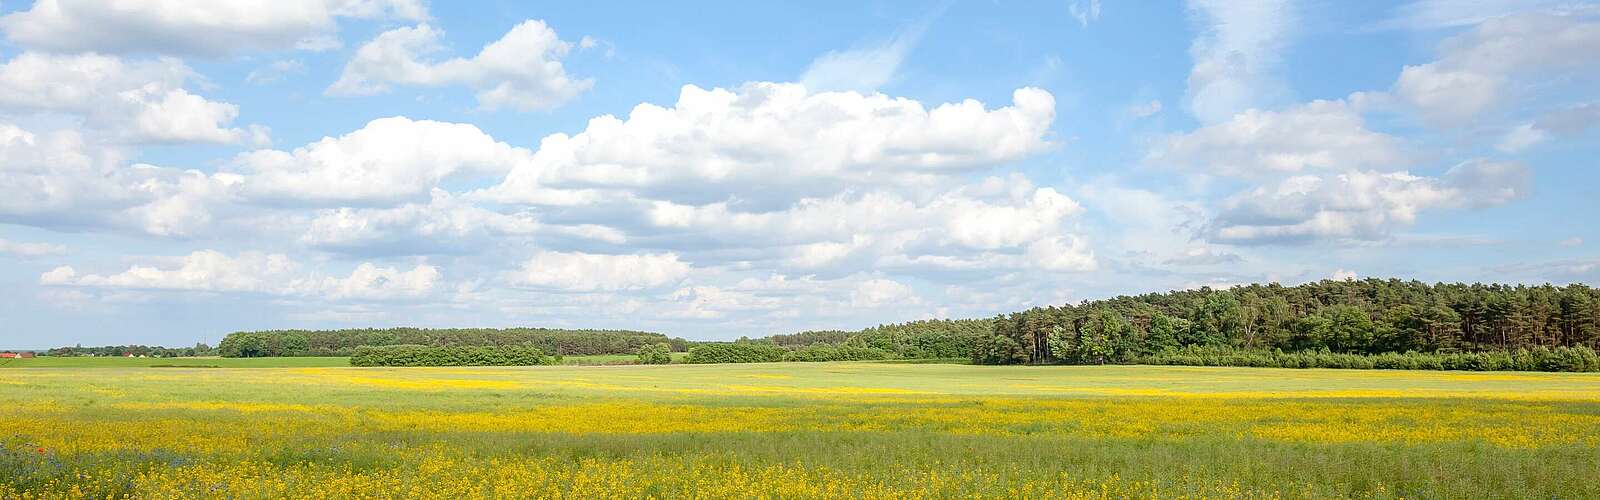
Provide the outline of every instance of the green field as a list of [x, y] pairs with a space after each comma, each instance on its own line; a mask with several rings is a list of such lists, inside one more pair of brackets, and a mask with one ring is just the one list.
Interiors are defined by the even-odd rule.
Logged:
[[[38, 357], [26, 359], [0, 359], [0, 369], [7, 368], [124, 368], [143, 367], [166, 368], [188, 367], [203, 368], [286, 368], [309, 367], [349, 367], [349, 357], [278, 357], [256, 358], [186, 357], [161, 358], [86, 357]], [[634, 355], [608, 355], [565, 356], [561, 364], [570, 365], [608, 365], [633, 364], [638, 357]], [[681, 361], [688, 353], [671, 353], [675, 362]]]
[[214, 368], [277, 368], [349, 366], [348, 357], [292, 357], [258, 358], [184, 357], [157, 358], [96, 357], [35, 357], [37, 358], [0, 360], [0, 368], [118, 368], [151, 367], [161, 368], [176, 367]]
[[178, 497], [599, 497], [1163, 497], [1600, 498], [1600, 376], [1589, 374], [1431, 372], [1108, 366], [997, 367], [943, 364], [839, 363], [774, 363], [741, 365], [565, 366], [514, 368], [36, 368], [0, 371], [0, 495]]

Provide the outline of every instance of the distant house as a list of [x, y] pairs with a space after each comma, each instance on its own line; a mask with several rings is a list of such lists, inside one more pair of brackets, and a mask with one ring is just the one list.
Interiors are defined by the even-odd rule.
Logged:
[[20, 356], [16, 353], [10, 352], [0, 352], [0, 358], [17, 358]]
[[34, 358], [36, 353], [29, 351], [19, 353], [17, 357], [22, 358]]
[[22, 352], [0, 352], [0, 358], [31, 358], [35, 357], [35, 353], [28, 351], [24, 351]]

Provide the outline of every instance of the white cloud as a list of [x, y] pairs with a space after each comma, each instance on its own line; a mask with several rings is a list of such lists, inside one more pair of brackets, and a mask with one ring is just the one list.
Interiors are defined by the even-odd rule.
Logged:
[[1101, 4], [1100, 0], [1089, 0], [1086, 2], [1075, 0], [1068, 5], [1069, 14], [1078, 21], [1081, 27], [1087, 27], [1091, 22], [1099, 19], [1101, 12]]
[[1585, 241], [1580, 237], [1572, 237], [1561, 240], [1557, 244], [1564, 247], [1574, 247], [1581, 246]]
[[1567, 0], [1416, 0], [1396, 7], [1392, 18], [1379, 23], [1378, 27], [1418, 30], [1443, 29], [1477, 25], [1487, 20], [1507, 15], [1542, 10], [1567, 4]]
[[260, 150], [239, 155], [232, 162], [233, 167], [246, 176], [243, 190], [249, 197], [311, 204], [333, 205], [348, 204], [365, 205], [393, 203], [420, 198], [446, 178], [501, 175], [529, 159], [531, 152], [496, 141], [473, 125], [390, 117], [373, 120], [362, 128], [339, 137], [327, 137], [291, 151]]
[[1541, 129], [1536, 128], [1535, 124], [1527, 123], [1516, 127], [1507, 132], [1496, 145], [1496, 149], [1506, 153], [1515, 153], [1542, 142], [1548, 139], [1549, 135]]
[[858, 284], [851, 294], [851, 305], [860, 308], [876, 308], [888, 306], [905, 306], [919, 303], [916, 294], [909, 286], [893, 280], [880, 278], [864, 281]]
[[0, 124], [0, 176], [0, 221], [59, 229], [98, 227], [162, 236], [187, 236], [208, 225], [212, 219], [210, 206], [230, 198], [240, 178], [229, 174], [208, 174], [147, 165], [123, 166], [121, 151], [86, 143], [81, 135], [69, 129], [38, 134], [4, 123]]
[[443, 49], [438, 40], [443, 32], [426, 24], [387, 31], [360, 47], [338, 80], [326, 90], [330, 95], [368, 95], [387, 91], [391, 85], [432, 87], [463, 85], [475, 90], [478, 104], [487, 110], [508, 107], [523, 111], [550, 109], [566, 102], [592, 87], [592, 79], [575, 80], [568, 76], [561, 61], [571, 50], [573, 44], [561, 40], [543, 21], [529, 20], [516, 25], [499, 40], [486, 46], [472, 59], [457, 58], [434, 62], [422, 58]]
[[1257, 177], [1311, 170], [1344, 169], [1389, 169], [1402, 166], [1411, 158], [1403, 141], [1393, 136], [1368, 130], [1359, 112], [1344, 101], [1323, 101], [1319, 100], [1295, 106], [1283, 111], [1246, 110], [1223, 122], [1204, 126], [1192, 132], [1170, 136], [1146, 157], [1147, 162], [1182, 166], [1216, 174], [1245, 177]]
[[1474, 160], [1457, 165], [1438, 178], [1416, 176], [1405, 172], [1384, 173], [1368, 171], [1354, 171], [1328, 176], [1305, 175], [1293, 177], [1237, 195], [1227, 200], [1208, 228], [1208, 236], [1215, 241], [1234, 243], [1265, 243], [1331, 239], [1375, 240], [1387, 237], [1392, 228], [1413, 225], [1419, 213], [1428, 210], [1484, 207], [1500, 205], [1528, 196], [1531, 190], [1531, 173], [1521, 163]]
[[754, 248], [783, 248], [786, 257], [782, 265], [804, 270], [826, 266], [836, 272], [882, 266], [993, 269], [1016, 268], [1067, 271], [1093, 270], [1096, 262], [1084, 241], [1069, 232], [1066, 221], [1083, 210], [1075, 201], [1051, 188], [1037, 188], [1022, 178], [993, 178], [921, 200], [883, 191], [803, 199], [782, 211], [742, 212], [725, 203], [690, 206], [657, 201], [648, 213], [651, 224], [678, 232], [673, 235], [683, 244]]
[[233, 104], [211, 101], [189, 92], [182, 85], [196, 78], [191, 70], [178, 60], [166, 58], [140, 61], [126, 61], [116, 57], [93, 54], [59, 55], [25, 52], [0, 65], [0, 107], [18, 111], [64, 114], [80, 118], [85, 126], [116, 140], [138, 142], [200, 142], [219, 143], [260, 142], [265, 140], [266, 129], [260, 127], [236, 128], [228, 127], [238, 115], [238, 107]]
[[531, 162], [517, 165], [502, 183], [481, 195], [505, 203], [548, 203], [551, 188], [589, 189], [596, 188], [626, 189], [681, 203], [724, 199], [731, 195], [791, 199], [866, 185], [926, 185], [930, 176], [941, 177], [1016, 160], [1051, 146], [1045, 138], [1054, 116], [1054, 99], [1048, 92], [1030, 87], [1013, 92], [1013, 106], [990, 110], [974, 99], [928, 108], [913, 100], [852, 92], [810, 93], [798, 84], [753, 83], [736, 90], [684, 87], [674, 108], [640, 103], [626, 120], [607, 115], [592, 119], [586, 130], [575, 135], [555, 134], [544, 138]]
[[658, 288], [680, 282], [689, 275], [690, 265], [671, 253], [627, 255], [611, 255], [576, 252], [541, 251], [533, 255], [510, 279], [513, 284], [534, 287], [573, 291], [618, 290], [632, 290]]
[[307, 221], [296, 221], [292, 226], [304, 228], [298, 241], [313, 248], [349, 253], [387, 255], [404, 255], [438, 253], [478, 253], [497, 244], [527, 245], [529, 236], [538, 235], [543, 239], [566, 238], [621, 244], [627, 241], [626, 234], [616, 229], [596, 224], [553, 225], [542, 223], [531, 212], [499, 213], [470, 203], [440, 189], [433, 189], [429, 203], [410, 203], [391, 208], [341, 208], [320, 210]]
[[1455, 127], [1473, 123], [1478, 115], [1501, 107], [1507, 99], [1520, 93], [1519, 82], [1533, 85], [1546, 84], [1552, 74], [1575, 73], [1593, 76], [1595, 67], [1587, 63], [1594, 53], [1600, 53], [1600, 23], [1584, 13], [1541, 12], [1490, 18], [1466, 33], [1448, 39], [1441, 46], [1439, 59], [1425, 64], [1406, 66], [1394, 86], [1394, 92], [1417, 110], [1429, 123], [1444, 127]]
[[831, 51], [812, 61], [800, 78], [800, 83], [813, 92], [828, 91], [849, 91], [870, 92], [890, 83], [897, 77], [900, 67], [908, 54], [919, 42], [932, 20], [931, 16], [901, 30], [888, 40], [881, 43], [856, 47], [843, 51]]
[[31, 258], [60, 255], [66, 253], [70, 250], [62, 245], [47, 243], [15, 242], [0, 238], [0, 254], [24, 258]]
[[1337, 269], [1330, 275], [1330, 279], [1342, 281], [1349, 281], [1357, 279], [1358, 277], [1357, 273], [1353, 271], [1342, 269]]
[[365, 263], [360, 264], [347, 277], [335, 277], [301, 272], [298, 264], [285, 255], [247, 252], [232, 256], [213, 250], [202, 250], [180, 257], [155, 259], [154, 263], [134, 265], [117, 274], [83, 274], [70, 266], [58, 267], [41, 275], [40, 284], [50, 286], [70, 286], [92, 288], [147, 290], [194, 291], [226, 293], [257, 293], [273, 295], [314, 297], [329, 300], [373, 300], [418, 297], [429, 294], [438, 282], [440, 274], [437, 268], [424, 264], [407, 271]]
[[1283, 52], [1292, 39], [1298, 22], [1294, 6], [1289, 0], [1270, 0], [1246, 2], [1223, 0], [1189, 0], [1188, 7], [1200, 25], [1201, 33], [1189, 48], [1194, 65], [1188, 78], [1188, 100], [1191, 113], [1203, 122], [1212, 123], [1225, 120], [1246, 109], [1259, 108], [1283, 97], [1287, 91], [1278, 74]]
[[1147, 102], [1134, 104], [1127, 107], [1123, 112], [1129, 116], [1136, 119], [1145, 118], [1155, 115], [1161, 112], [1163, 108], [1161, 101], [1157, 100], [1152, 100]]
[[1167, 265], [1192, 266], [1204, 266], [1228, 264], [1235, 264], [1243, 262], [1243, 258], [1236, 254], [1205, 245], [1194, 245], [1183, 249], [1179, 254], [1164, 261]]
[[306, 69], [304, 63], [297, 59], [275, 60], [266, 65], [251, 71], [245, 76], [245, 82], [256, 85], [268, 85], [280, 82], [289, 76], [304, 73]]
[[1565, 107], [1542, 115], [1534, 123], [1534, 127], [1540, 131], [1544, 131], [1563, 136], [1572, 136], [1581, 134], [1600, 124], [1600, 103], [1584, 103]]
[[239, 0], [220, 2], [190, 2], [167, 0], [121, 0], [114, 2], [87, 0], [38, 0], [28, 9], [0, 17], [0, 29], [7, 38], [23, 46], [60, 52], [153, 53], [183, 55], [220, 56], [246, 51], [295, 48], [324, 49], [339, 45], [335, 35], [337, 18], [425, 20], [428, 15], [423, 0]]

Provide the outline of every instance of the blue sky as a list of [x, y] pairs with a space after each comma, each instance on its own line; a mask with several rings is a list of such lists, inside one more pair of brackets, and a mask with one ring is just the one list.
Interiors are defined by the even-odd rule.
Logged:
[[1599, 235], [1587, 218], [1600, 207], [1595, 158], [1600, 151], [1600, 4], [1562, 1], [1262, 2], [951, 1], [940, 4], [705, 2], [693, 5], [351, 0], [184, 2], [0, 2], [0, 318], [0, 346], [34, 348], [80, 343], [189, 344], [243, 329], [375, 326], [538, 326], [640, 328], [705, 340], [933, 318], [974, 317], [1127, 293], [1256, 282], [1382, 277], [1443, 281], [1594, 283], [1600, 275]]

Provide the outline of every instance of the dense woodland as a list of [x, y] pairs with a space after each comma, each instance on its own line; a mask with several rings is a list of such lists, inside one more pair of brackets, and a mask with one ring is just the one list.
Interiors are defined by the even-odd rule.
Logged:
[[1202, 289], [1119, 297], [1070, 305], [1036, 308], [995, 318], [992, 336], [981, 338], [972, 355], [975, 362], [990, 364], [1027, 363], [1105, 363], [1130, 362], [1157, 354], [1196, 346], [1214, 353], [1226, 350], [1304, 352], [1312, 351], [1351, 354], [1407, 353], [1565, 352], [1571, 347], [1590, 352], [1600, 346], [1600, 291], [1578, 283], [1562, 287], [1485, 284], [1428, 284], [1416, 281], [1370, 279], [1337, 281], [1328, 280], [1287, 287], [1276, 284], [1243, 286], [1224, 290]]
[[389, 328], [385, 329], [304, 330], [281, 330], [231, 333], [219, 343], [218, 350], [223, 357], [328, 356], [350, 356], [360, 346], [417, 345], [445, 347], [529, 345], [551, 355], [635, 354], [640, 347], [665, 342], [676, 351], [687, 351], [688, 341], [656, 333], [619, 330], [571, 330], [538, 328], [468, 329]]

